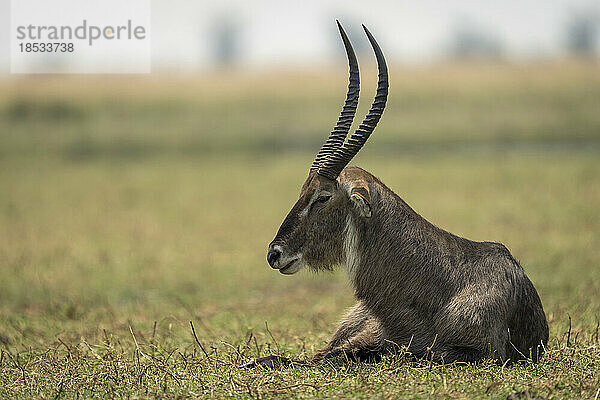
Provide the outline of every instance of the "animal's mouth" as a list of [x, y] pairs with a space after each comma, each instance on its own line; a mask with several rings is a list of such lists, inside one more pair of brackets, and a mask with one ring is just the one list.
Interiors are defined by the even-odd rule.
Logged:
[[301, 267], [301, 264], [297, 261], [299, 261], [299, 258], [294, 258], [296, 259], [293, 259], [289, 262], [283, 267], [279, 269], [280, 274], [290, 275], [295, 273], [299, 271]]

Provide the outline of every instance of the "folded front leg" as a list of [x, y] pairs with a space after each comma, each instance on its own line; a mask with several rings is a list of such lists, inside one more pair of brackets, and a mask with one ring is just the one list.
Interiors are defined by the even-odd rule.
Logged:
[[372, 358], [378, 358], [385, 349], [384, 342], [384, 331], [378, 319], [359, 301], [355, 306], [350, 309], [331, 339], [329, 343], [312, 358], [312, 362], [320, 362], [326, 359], [342, 356], [352, 360], [362, 360]]

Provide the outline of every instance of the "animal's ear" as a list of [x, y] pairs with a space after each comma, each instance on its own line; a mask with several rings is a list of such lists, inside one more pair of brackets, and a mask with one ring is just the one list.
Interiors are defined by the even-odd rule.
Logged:
[[361, 217], [368, 218], [372, 216], [371, 199], [369, 189], [366, 184], [354, 184], [350, 190], [350, 199], [352, 203], [358, 212]]

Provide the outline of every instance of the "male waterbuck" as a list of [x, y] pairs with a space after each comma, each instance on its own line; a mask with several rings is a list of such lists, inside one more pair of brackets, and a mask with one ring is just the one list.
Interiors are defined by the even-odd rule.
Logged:
[[[548, 326], [539, 296], [522, 268], [506, 247], [498, 243], [473, 241], [456, 236], [433, 225], [418, 214], [396, 194], [370, 173], [355, 167], [346, 167], [373, 132], [384, 110], [388, 93], [388, 71], [382, 51], [371, 33], [363, 26], [377, 59], [379, 74], [376, 96], [368, 115], [355, 132], [346, 140], [357, 107], [359, 92], [359, 72], [357, 60], [349, 40], [338, 21], [339, 29], [349, 61], [349, 81], [347, 97], [337, 124], [315, 158], [297, 201], [285, 219], [268, 249], [267, 260], [270, 266], [283, 274], [294, 274], [305, 266], [318, 270], [329, 270], [338, 265], [345, 266], [355, 292], [357, 302], [349, 311], [328, 344], [312, 358], [318, 361], [341, 354], [357, 359], [374, 357], [397, 348], [404, 348], [416, 358], [426, 358], [439, 362], [473, 362], [486, 359], [508, 362], [528, 358], [537, 362], [548, 340]], [[273, 363], [273, 358], [265, 358], [264, 363]]]

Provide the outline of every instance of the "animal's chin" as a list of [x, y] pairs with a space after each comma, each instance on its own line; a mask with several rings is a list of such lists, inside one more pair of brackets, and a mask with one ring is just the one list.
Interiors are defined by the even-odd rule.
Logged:
[[301, 269], [303, 265], [299, 258], [291, 261], [289, 263], [279, 270], [280, 273], [286, 275], [291, 275], [296, 273]]

